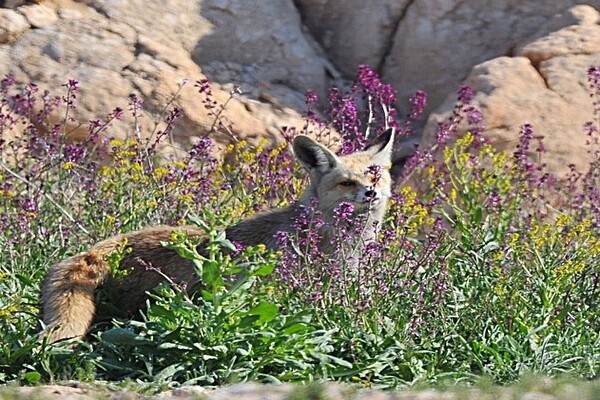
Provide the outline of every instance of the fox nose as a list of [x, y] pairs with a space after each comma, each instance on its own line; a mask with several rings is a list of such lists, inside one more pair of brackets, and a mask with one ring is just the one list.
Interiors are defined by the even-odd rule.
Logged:
[[375, 190], [369, 190], [365, 192], [365, 198], [368, 200], [372, 200], [376, 198], [377, 196], [377, 194]]

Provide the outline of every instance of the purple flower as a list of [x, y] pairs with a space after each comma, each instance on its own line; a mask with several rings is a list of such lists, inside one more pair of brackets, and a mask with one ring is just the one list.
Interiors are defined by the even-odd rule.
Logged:
[[351, 221], [352, 216], [354, 212], [354, 207], [351, 203], [345, 202], [341, 202], [334, 210], [334, 217], [337, 221], [341, 222], [342, 221], [347, 221], [347, 222]]
[[460, 102], [465, 104], [469, 104], [471, 101], [473, 97], [473, 90], [470, 86], [466, 85], [461, 85], [458, 92], [457, 99]]
[[365, 175], [371, 177], [371, 182], [374, 186], [378, 183], [381, 178], [382, 174], [382, 168], [381, 166], [377, 164], [373, 164], [373, 165], [368, 166], [366, 172], [365, 170]]
[[199, 89], [199, 93], [203, 93], [209, 96], [213, 95], [212, 94], [210, 83], [208, 79], [205, 78], [200, 80], [196, 81], [195, 85], [193, 85]]
[[357, 81], [368, 91], [375, 93], [378, 91], [381, 85], [381, 82], [378, 76], [368, 65], [363, 64], [358, 66]]
[[422, 91], [418, 90], [411, 96], [409, 100], [410, 106], [409, 116], [413, 121], [418, 119], [423, 113], [427, 105], [428, 98], [426, 93]]
[[8, 74], [1, 80], [0, 81], [0, 94], [5, 95], [8, 93], [9, 88], [16, 84], [16, 79], [14, 75], [10, 74]]
[[464, 111], [466, 112], [467, 122], [469, 125], [478, 126], [483, 123], [483, 116], [481, 112], [482, 111], [475, 107], [469, 107]]
[[396, 102], [396, 92], [391, 85], [381, 85], [378, 91], [377, 92], [379, 101], [384, 105], [389, 106], [393, 106]]
[[200, 159], [204, 159], [210, 157], [213, 146], [213, 142], [208, 136], [204, 135], [204, 136], [199, 137], [197, 141], [188, 152], [190, 158]]
[[309, 108], [313, 108], [317, 106], [318, 104], [318, 96], [315, 90], [307, 90], [305, 94], [305, 103]]

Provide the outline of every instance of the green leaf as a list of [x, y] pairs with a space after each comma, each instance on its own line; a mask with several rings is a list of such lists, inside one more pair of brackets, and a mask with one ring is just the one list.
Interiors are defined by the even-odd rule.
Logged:
[[139, 336], [131, 330], [122, 328], [114, 328], [107, 331], [103, 332], [100, 336], [102, 340], [111, 343], [115, 344], [134, 345], [154, 345], [154, 343], [146, 338]]
[[248, 315], [255, 315], [259, 317], [257, 324], [263, 324], [271, 321], [275, 318], [279, 311], [279, 307], [277, 305], [267, 302], [261, 302], [255, 307], [248, 311]]
[[259, 321], [260, 317], [256, 315], [248, 315], [244, 317], [239, 321], [238, 326], [240, 328], [246, 328], [254, 325]]
[[338, 357], [332, 356], [328, 354], [319, 353], [315, 352], [311, 352], [311, 356], [320, 361], [321, 363], [341, 366], [347, 368], [352, 368], [352, 364], [349, 362]]
[[478, 207], [475, 209], [475, 213], [473, 217], [473, 220], [475, 224], [479, 224], [481, 221], [482, 220], [483, 212], [481, 207]]
[[288, 326], [282, 330], [282, 333], [288, 335], [304, 333], [306, 333], [309, 329], [308, 325], [304, 323], [298, 323]]
[[275, 264], [267, 264], [261, 266], [251, 273], [251, 275], [256, 276], [266, 276], [272, 273], [275, 268]]
[[163, 382], [172, 380], [173, 376], [178, 372], [185, 369], [184, 367], [178, 364], [173, 364], [168, 366], [162, 370], [157, 374], [154, 377], [154, 381], [157, 382]]
[[201, 255], [197, 252], [195, 248], [190, 249], [185, 243], [183, 244], [179, 243], [175, 244], [169, 242], [161, 241], [161, 245], [166, 248], [175, 251], [181, 258], [193, 260], [206, 260], [206, 258]]
[[206, 262], [204, 265], [204, 269], [202, 275], [202, 282], [210, 289], [215, 288], [219, 289], [223, 287], [224, 283], [222, 278], [220, 274], [219, 266], [217, 262]]
[[200, 227], [207, 233], [210, 232], [211, 228], [207, 225], [205, 221], [203, 220], [197, 215], [193, 213], [189, 213], [187, 217], [187, 218], [191, 223]]
[[24, 374], [24, 379], [29, 383], [35, 383], [39, 382], [41, 378], [41, 374], [39, 372], [35, 371], [31, 371]]
[[151, 314], [156, 317], [160, 317], [162, 319], [167, 319], [171, 320], [175, 319], [175, 315], [173, 311], [169, 310], [162, 306], [157, 304], [152, 304], [149, 309], [148, 314]]

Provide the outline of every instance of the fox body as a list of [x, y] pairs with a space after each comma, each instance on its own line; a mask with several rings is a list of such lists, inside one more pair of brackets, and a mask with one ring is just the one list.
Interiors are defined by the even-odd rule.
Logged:
[[[175, 252], [162, 246], [160, 242], [169, 241], [173, 231], [182, 231], [190, 237], [201, 237], [205, 234], [201, 228], [193, 226], [155, 226], [115, 236], [98, 243], [89, 250], [59, 262], [48, 270], [42, 286], [43, 319], [51, 341], [75, 337], [80, 338], [86, 334], [96, 315], [96, 290], [100, 287], [112, 294], [111, 305], [123, 315], [132, 316], [145, 305], [146, 298], [145, 293], [163, 281], [165, 276], [171, 277], [178, 282], [198, 282], [191, 261], [180, 258]], [[310, 206], [313, 198], [317, 200], [317, 207], [325, 222], [331, 222], [335, 208], [342, 202], [354, 204], [355, 212], [364, 214], [365, 226], [361, 240], [372, 240], [376, 235], [376, 226], [382, 221], [391, 192], [391, 177], [389, 171], [392, 165], [393, 130], [388, 130], [370, 143], [364, 151], [344, 156], [337, 156], [325, 147], [305, 136], [297, 136], [293, 142], [293, 151], [297, 160], [310, 175], [310, 185], [297, 203], [288, 207], [264, 213], [243, 221], [226, 229], [227, 239], [249, 245], [265, 244], [270, 249], [277, 249], [276, 233], [280, 231], [290, 232], [294, 230], [292, 221], [299, 206]], [[130, 272], [125, 276], [117, 279], [111, 276], [109, 264], [106, 259], [125, 239], [130, 250], [121, 262], [120, 267]], [[372, 165], [380, 165], [378, 180], [374, 180], [366, 171]], [[321, 248], [326, 253], [331, 251], [329, 240], [323, 240]], [[326, 238], [334, 232], [320, 232]], [[395, 163], [401, 163], [404, 157], [399, 157]]]

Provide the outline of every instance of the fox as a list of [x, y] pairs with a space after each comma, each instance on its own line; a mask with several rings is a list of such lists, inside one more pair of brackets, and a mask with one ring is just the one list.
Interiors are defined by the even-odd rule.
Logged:
[[[96, 296], [98, 290], [106, 290], [112, 294], [110, 306], [131, 319], [145, 306], [148, 292], [169, 277], [177, 282], [196, 283], [201, 279], [194, 272], [191, 261], [178, 256], [176, 252], [165, 247], [160, 243], [169, 241], [173, 232], [177, 231], [200, 240], [198, 251], [202, 253], [204, 230], [197, 226], [173, 226], [159, 225], [113, 236], [97, 243], [88, 250], [63, 260], [50, 267], [43, 280], [41, 291], [43, 335], [49, 337], [50, 342], [71, 338], [82, 340], [94, 322], [97, 311]], [[364, 227], [358, 240], [366, 241], [375, 240], [378, 227], [382, 223], [392, 191], [392, 171], [400, 171], [411, 152], [409, 143], [394, 153], [394, 129], [389, 129], [368, 143], [364, 150], [338, 157], [333, 151], [304, 135], [296, 136], [292, 142], [292, 155], [309, 176], [309, 182], [300, 198], [289, 206], [257, 214], [225, 229], [226, 239], [251, 247], [262, 244], [269, 249], [278, 250], [277, 232], [294, 233], [293, 219], [299, 208], [315, 205], [325, 223], [322, 229], [327, 230], [334, 218], [334, 211], [343, 201], [354, 205], [354, 213], [363, 215]], [[128, 249], [118, 267], [128, 270], [127, 276], [113, 277], [107, 258], [120, 244], [125, 243]], [[331, 241], [324, 239], [318, 247], [326, 254], [333, 252]], [[378, 179], [374, 180], [366, 171], [373, 165], [378, 165]], [[323, 231], [322, 236], [326, 238], [333, 233]]]

